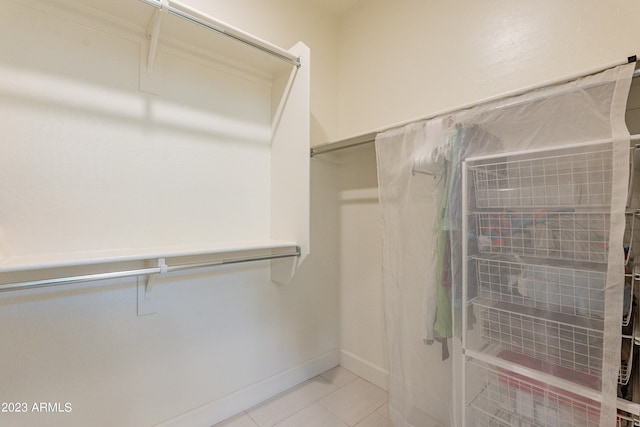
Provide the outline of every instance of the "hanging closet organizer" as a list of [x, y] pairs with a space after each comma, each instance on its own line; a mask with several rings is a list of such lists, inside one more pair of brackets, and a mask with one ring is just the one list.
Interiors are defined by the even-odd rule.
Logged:
[[[404, 325], [425, 324], [424, 341], [449, 339], [453, 346], [453, 424], [461, 426], [608, 426], [637, 416], [637, 409], [617, 400], [615, 389], [631, 382], [635, 340], [632, 299], [635, 274], [630, 266], [625, 274], [624, 234], [626, 222], [631, 224], [635, 216], [625, 215], [628, 181], [629, 136], [623, 119], [634, 64], [628, 64], [577, 80], [477, 105], [379, 134], [376, 139], [380, 199], [384, 228], [383, 269], [387, 332], [394, 342], [390, 355], [390, 414], [395, 425], [413, 425], [434, 406], [423, 400], [429, 390], [421, 390], [417, 377], [428, 384], [427, 371], [418, 362], [432, 352], [413, 347], [419, 344], [416, 327], [408, 331]], [[418, 282], [424, 285], [423, 319], [415, 319], [416, 305], [402, 296], [415, 291]]]

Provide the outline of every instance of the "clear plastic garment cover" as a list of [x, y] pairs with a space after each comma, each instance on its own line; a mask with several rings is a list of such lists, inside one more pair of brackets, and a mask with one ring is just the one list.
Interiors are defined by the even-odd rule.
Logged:
[[[418, 426], [431, 416], [458, 426], [615, 426], [617, 381], [619, 376], [624, 293], [624, 258], [623, 243], [628, 175], [629, 135], [623, 118], [634, 66], [630, 64], [565, 83], [385, 132], [376, 138], [383, 233], [383, 278], [386, 328], [389, 347], [390, 413], [395, 426]], [[442, 341], [453, 356], [439, 367]]]

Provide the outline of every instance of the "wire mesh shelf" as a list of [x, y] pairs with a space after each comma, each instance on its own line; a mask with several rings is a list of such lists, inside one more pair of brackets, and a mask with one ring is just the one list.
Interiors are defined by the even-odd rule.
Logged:
[[479, 253], [516, 255], [576, 261], [597, 262], [602, 263], [607, 262], [609, 242], [608, 243], [610, 217], [609, 213], [603, 213], [564, 211], [550, 211], [542, 210], [534, 212], [478, 212], [474, 214], [478, 247]]
[[633, 272], [629, 274], [625, 274], [624, 292], [623, 301], [623, 314], [622, 327], [628, 327], [633, 317], [634, 293], [635, 283], [640, 279], [640, 275], [636, 271], [635, 265], [633, 268]]
[[632, 427], [640, 425], [640, 424], [637, 419], [632, 416], [633, 415], [621, 413], [621, 411], [619, 411], [617, 417], [616, 423], [616, 427]]
[[472, 360], [469, 364], [470, 369], [468, 382], [467, 399], [469, 406], [474, 409], [475, 426], [520, 426], [573, 427], [577, 426], [594, 427], [599, 426], [600, 416], [600, 407], [599, 403], [515, 373]]
[[476, 206], [480, 208], [501, 207], [601, 206], [609, 205], [611, 198], [610, 190], [612, 179], [612, 151], [599, 149], [595, 151], [517, 160], [508, 160], [486, 164], [468, 166], [474, 179]]
[[[492, 415], [483, 412], [477, 408], [474, 408], [476, 413], [472, 425], [476, 427], [512, 427], [512, 424], [503, 421], [503, 416], [500, 415], [502, 414]], [[509, 418], [508, 413], [505, 418]]]
[[[610, 232], [619, 219], [610, 215], [613, 183], [613, 152], [610, 143], [579, 147], [565, 147], [544, 152], [522, 152], [466, 160], [467, 179], [463, 184], [469, 191], [466, 198], [466, 253], [472, 256], [464, 265], [467, 270], [464, 302], [475, 308], [466, 321], [476, 324], [463, 338], [463, 344], [468, 351], [466, 381], [467, 426], [519, 426], [561, 427], [600, 426], [600, 402], [586, 398], [602, 392], [603, 378], [605, 315], [605, 297], [609, 255], [619, 255], [620, 243], [610, 245]], [[628, 206], [624, 239], [625, 271], [622, 350], [618, 381], [621, 388], [631, 384], [635, 333], [629, 331], [636, 319], [633, 306], [635, 281], [640, 279], [632, 267], [636, 250], [635, 219], [640, 217], [640, 211], [634, 211]], [[472, 355], [484, 359], [501, 358], [500, 368], [477, 360]], [[615, 424], [626, 427], [630, 425], [630, 418], [618, 416]], [[581, 386], [596, 392], [588, 394]], [[552, 385], [538, 378], [548, 378]]]
[[536, 265], [495, 260], [475, 258], [479, 296], [497, 301], [504, 301], [520, 305], [561, 313], [588, 318], [604, 318], [604, 291], [607, 273], [594, 271], [563, 268], [541, 265]]
[[480, 335], [486, 343], [496, 345], [502, 350], [506, 350], [529, 357], [541, 362], [566, 369], [580, 374], [575, 376], [569, 380], [577, 382], [584, 380], [584, 384], [598, 389], [601, 376], [603, 348], [603, 333], [601, 329], [595, 329], [515, 312], [485, 305], [480, 301], [475, 304], [480, 325]]
[[634, 352], [633, 350], [634, 340], [634, 336], [622, 336], [621, 364], [619, 371], [618, 383], [622, 385], [627, 385], [631, 376], [632, 369], [633, 365], [633, 356]]
[[635, 229], [636, 221], [640, 215], [640, 210], [635, 210], [633, 211], [627, 211], [625, 215], [625, 230], [623, 240], [623, 245], [625, 253], [625, 265], [629, 264], [630, 260], [634, 259], [634, 251], [633, 249], [635, 241], [638, 238], [635, 234]]

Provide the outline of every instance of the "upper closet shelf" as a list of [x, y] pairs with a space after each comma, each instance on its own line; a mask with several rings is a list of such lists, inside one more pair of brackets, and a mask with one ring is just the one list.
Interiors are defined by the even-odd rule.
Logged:
[[293, 65], [300, 66], [300, 58], [281, 48], [238, 29], [231, 26], [223, 22], [180, 3], [175, 1], [149, 0], [139, 0], [145, 3], [155, 7], [159, 10], [178, 17], [186, 21], [194, 23], [209, 30], [227, 37], [232, 41], [240, 42], [255, 49], [265, 52], [275, 58]]
[[112, 0], [108, 1], [94, 0], [55, 0], [49, 1], [33, 0], [29, 2], [39, 8], [43, 8], [55, 14], [79, 15], [92, 21], [91, 27], [102, 26], [110, 32], [117, 27], [121, 32], [132, 33], [139, 38], [148, 40], [154, 50], [158, 45], [196, 52], [215, 57], [228, 64], [274, 74], [287, 70], [294, 65], [299, 67], [302, 60], [299, 56], [285, 49], [237, 28], [207, 14], [194, 9], [180, 2], [172, 0]]
[[[587, 75], [596, 73], [615, 66], [627, 63], [632, 58], [625, 58], [624, 60], [591, 70], [577, 73], [573, 76], [564, 76], [556, 80], [543, 82], [538, 84], [508, 92], [499, 95], [457, 106], [418, 117], [392, 124], [367, 132], [356, 134], [345, 138], [316, 145], [310, 149], [310, 157], [323, 154], [354, 147], [375, 142], [376, 136], [380, 133], [393, 129], [398, 129], [410, 123], [418, 123], [421, 121], [443, 116], [497, 100], [526, 93], [547, 86], [554, 84], [567, 82]], [[631, 135], [631, 141], [640, 141], [640, 135]], [[634, 79], [640, 77], [640, 69], [634, 71], [633, 76]]]

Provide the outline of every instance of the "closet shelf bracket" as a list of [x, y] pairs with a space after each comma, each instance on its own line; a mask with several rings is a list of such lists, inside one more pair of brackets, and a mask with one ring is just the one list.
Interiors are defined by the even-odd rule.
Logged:
[[150, 299], [152, 294], [152, 289], [157, 279], [162, 275], [168, 273], [168, 266], [165, 258], [158, 258], [157, 263], [157, 267], [158, 271], [155, 273], [149, 274], [145, 288], [145, 299]]
[[162, 17], [165, 14], [169, 7], [168, 0], [162, 0], [160, 8], [154, 10], [154, 12], [147, 28], [147, 37], [149, 45], [148, 52], [146, 72], [149, 76], [153, 75], [157, 50], [161, 27]]
[[168, 13], [186, 21], [204, 28], [266, 53], [282, 61], [286, 62], [299, 68], [301, 65], [301, 58], [287, 51], [255, 37], [222, 22], [210, 16], [196, 10], [175, 0], [167, 1], [169, 0], [139, 0], [156, 8], [164, 8]]
[[159, 95], [161, 86], [161, 70], [157, 62], [157, 56], [162, 20], [163, 16], [169, 11], [169, 0], [162, 0], [160, 6], [154, 10], [153, 14], [147, 26], [146, 34], [147, 36], [146, 41], [141, 44], [140, 51], [140, 64], [139, 87], [141, 91], [155, 95]]

